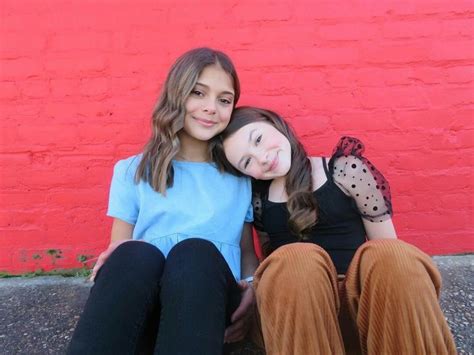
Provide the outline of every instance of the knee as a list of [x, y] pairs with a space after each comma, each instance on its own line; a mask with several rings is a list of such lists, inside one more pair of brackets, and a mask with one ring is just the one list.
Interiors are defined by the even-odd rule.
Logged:
[[170, 251], [168, 255], [168, 259], [173, 258], [177, 256], [184, 257], [196, 256], [198, 257], [205, 258], [208, 256], [213, 255], [219, 252], [216, 246], [211, 242], [207, 240], [198, 238], [190, 238], [182, 241], [176, 244]]
[[182, 241], [175, 245], [168, 254], [165, 270], [166, 275], [172, 273], [174, 278], [194, 279], [199, 275], [205, 274], [211, 276], [222, 269], [226, 264], [225, 260], [215, 245], [211, 242], [203, 239], [195, 238], [191, 238]]
[[159, 279], [162, 272], [165, 261], [165, 258], [159, 249], [149, 243], [138, 241], [131, 241], [120, 244], [112, 253], [104, 266], [108, 266], [114, 269], [124, 277], [128, 276], [133, 277], [138, 277], [143, 280], [146, 280], [148, 275], [152, 279]]
[[322, 285], [327, 282], [336, 278], [336, 270], [328, 254], [320, 247], [316, 245], [308, 243], [292, 243], [279, 248], [268, 257], [257, 270], [256, 277], [260, 280], [260, 284], [267, 282], [278, 284], [285, 284], [288, 289], [293, 289], [297, 290], [303, 287], [308, 287], [310, 283], [312, 287]]
[[211, 242], [202, 239], [192, 238], [180, 242], [174, 246], [168, 254], [161, 282], [161, 301], [165, 303], [176, 301], [176, 297], [202, 297], [203, 290], [211, 295], [215, 289], [225, 288], [228, 283], [230, 277], [232, 282], [236, 283], [225, 260], [215, 245]]
[[416, 283], [419, 278], [427, 275], [427, 271], [435, 279], [439, 278], [437, 270], [430, 257], [414, 246], [397, 239], [392, 239], [388, 240], [376, 240], [365, 243], [361, 248], [361, 259], [360, 261], [362, 270], [370, 270], [371, 273], [380, 274], [388, 279], [401, 281], [407, 283], [412, 282]]

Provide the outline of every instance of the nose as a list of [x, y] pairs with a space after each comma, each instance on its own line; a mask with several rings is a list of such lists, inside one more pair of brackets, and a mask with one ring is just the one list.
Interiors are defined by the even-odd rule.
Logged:
[[266, 152], [262, 151], [258, 153], [257, 157], [257, 161], [263, 166], [267, 165], [268, 163], [268, 154]]
[[206, 102], [204, 104], [203, 111], [208, 114], [212, 115], [216, 113], [216, 106], [214, 100], [206, 100]]

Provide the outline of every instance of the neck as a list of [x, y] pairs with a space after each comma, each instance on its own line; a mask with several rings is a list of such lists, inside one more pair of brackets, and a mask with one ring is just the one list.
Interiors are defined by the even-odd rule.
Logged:
[[201, 141], [194, 138], [188, 135], [182, 131], [178, 134], [180, 141], [180, 149], [176, 156], [176, 159], [179, 160], [195, 162], [206, 162], [210, 160], [208, 149], [208, 145], [209, 145], [207, 141]]
[[278, 192], [275, 197], [276, 198], [280, 201], [287, 201], [288, 199], [288, 195], [286, 191], [286, 176], [284, 176], [273, 179], [271, 185], [273, 185], [274, 189]]

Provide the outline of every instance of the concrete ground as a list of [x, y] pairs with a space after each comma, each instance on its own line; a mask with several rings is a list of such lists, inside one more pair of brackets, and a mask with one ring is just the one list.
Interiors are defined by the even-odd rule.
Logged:
[[[82, 278], [46, 277], [14, 278], [0, 280], [0, 354], [63, 354], [67, 345], [86, 299], [91, 285]], [[451, 256], [433, 257], [443, 276], [443, 289], [441, 299], [441, 304], [455, 339], [459, 354], [473, 354], [474, 350], [473, 318], [474, 292], [473, 279], [474, 255], [465, 255], [461, 256]], [[232, 353], [247, 354], [258, 354], [249, 349], [245, 349]]]

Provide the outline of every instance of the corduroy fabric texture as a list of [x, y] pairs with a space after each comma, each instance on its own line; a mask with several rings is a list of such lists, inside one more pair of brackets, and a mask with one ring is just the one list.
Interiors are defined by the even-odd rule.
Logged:
[[[338, 287], [336, 270], [328, 254], [317, 245], [306, 243], [292, 243], [279, 248], [263, 261], [256, 272], [254, 284], [265, 346], [268, 355], [344, 354], [345, 350], [338, 317], [342, 318], [348, 314], [353, 321], [353, 331], [360, 341], [360, 351], [365, 354], [456, 354], [453, 338], [438, 302], [441, 280], [439, 272], [429, 257], [417, 248], [399, 240], [375, 240], [367, 242], [359, 248], [351, 263], [341, 288]], [[353, 350], [345, 338], [347, 351], [352, 354]], [[343, 334], [346, 339], [347, 326], [343, 326]]]

